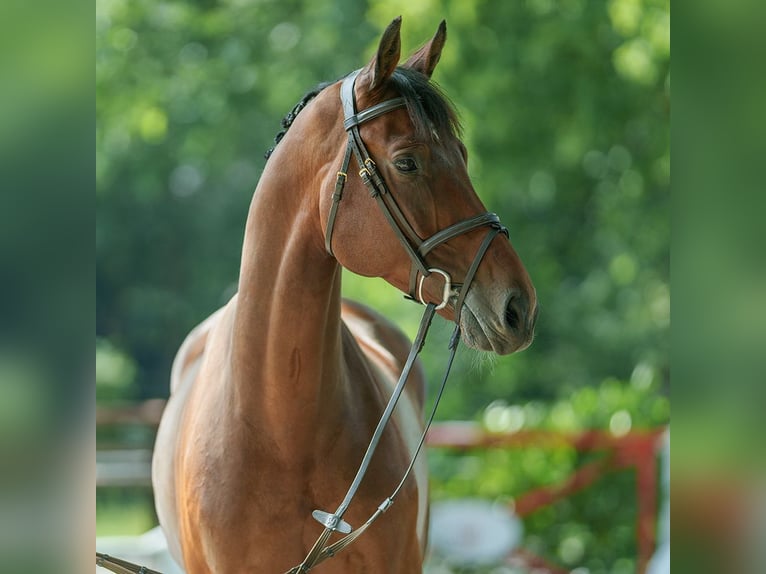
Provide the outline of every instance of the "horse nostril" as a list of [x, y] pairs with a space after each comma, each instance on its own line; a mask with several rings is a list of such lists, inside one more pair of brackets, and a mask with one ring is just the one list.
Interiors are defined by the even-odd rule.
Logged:
[[522, 323], [521, 315], [518, 308], [518, 297], [512, 295], [506, 307], [505, 316], [506, 323], [512, 331], [518, 331]]

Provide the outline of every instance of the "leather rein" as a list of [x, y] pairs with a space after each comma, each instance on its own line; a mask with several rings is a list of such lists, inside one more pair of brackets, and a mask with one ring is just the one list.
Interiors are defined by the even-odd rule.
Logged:
[[[367, 528], [389, 509], [408, 478], [423, 445], [445, 387], [460, 338], [460, 316], [466, 295], [482, 260], [492, 241], [499, 233], [508, 237], [508, 232], [495, 213], [484, 213], [459, 222], [437, 232], [425, 240], [420, 238], [402, 212], [379, 172], [360, 135], [359, 125], [406, 105], [406, 100], [400, 97], [388, 100], [361, 111], [356, 111], [354, 85], [360, 69], [343, 79], [340, 95], [344, 113], [344, 127], [348, 134], [348, 141], [341, 167], [338, 172], [325, 234], [325, 248], [331, 256], [333, 229], [343, 193], [352, 154], [359, 168], [359, 175], [371, 195], [375, 199], [395, 234], [412, 261], [408, 298], [426, 305], [416, 337], [396, 386], [375, 430], [355, 476], [343, 500], [333, 514], [317, 509], [311, 515], [325, 528], [300, 564], [288, 570], [285, 574], [303, 574], [353, 543]], [[359, 488], [386, 426], [403, 391], [414, 363], [423, 346], [435, 311], [445, 307], [456, 297], [454, 308], [455, 328], [450, 340], [447, 364], [437, 395], [416, 449], [403, 476], [391, 495], [386, 498], [363, 525], [355, 530], [342, 519]], [[450, 275], [444, 270], [428, 266], [425, 256], [440, 244], [481, 227], [490, 227], [461, 284], [453, 283]], [[438, 304], [424, 301], [422, 291], [424, 279], [433, 273], [441, 275], [445, 281], [442, 299]], [[343, 538], [332, 544], [327, 544], [334, 531], [343, 534]]]

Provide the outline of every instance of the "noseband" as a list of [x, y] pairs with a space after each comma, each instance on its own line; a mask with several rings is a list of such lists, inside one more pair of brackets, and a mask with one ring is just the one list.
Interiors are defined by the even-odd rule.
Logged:
[[[325, 248], [332, 255], [332, 234], [345, 183], [352, 153], [360, 169], [358, 173], [371, 195], [377, 202], [397, 237], [412, 261], [408, 298], [423, 303], [426, 308], [413, 344], [397, 384], [381, 417], [346, 496], [334, 513], [316, 510], [311, 515], [324, 526], [324, 530], [302, 562], [285, 574], [303, 574], [326, 559], [332, 557], [352, 543], [391, 506], [412, 470], [434, 416], [447, 381], [460, 337], [460, 314], [466, 295], [478, 269], [479, 265], [495, 236], [500, 233], [509, 236], [496, 214], [487, 212], [459, 222], [439, 231], [425, 240], [421, 239], [407, 220], [381, 176], [360, 135], [359, 125], [406, 105], [405, 99], [400, 97], [388, 100], [357, 113], [355, 104], [354, 85], [359, 69], [344, 79], [341, 88], [341, 97], [344, 113], [344, 127], [348, 134], [348, 142], [341, 168], [338, 172], [325, 234]], [[450, 351], [445, 372], [423, 432], [405, 473], [391, 495], [384, 500], [366, 522], [354, 531], [342, 518], [359, 488], [385, 428], [401, 395], [417, 356], [422, 348], [435, 311], [446, 307], [453, 297], [457, 297], [454, 309], [455, 328], [449, 344]], [[481, 227], [490, 227], [463, 279], [462, 285], [454, 284], [450, 275], [444, 270], [428, 266], [425, 260], [427, 254], [442, 243]], [[423, 297], [423, 280], [433, 273], [443, 276], [445, 281], [441, 303], [426, 303]], [[326, 545], [333, 532], [346, 535], [334, 544]]]
[[[437, 310], [446, 307], [450, 298], [458, 294], [455, 306], [455, 323], [459, 322], [459, 315], [468, 289], [480, 262], [494, 237], [500, 232], [508, 237], [508, 232], [495, 213], [483, 213], [459, 222], [439, 231], [425, 240], [421, 239], [402, 212], [376, 166], [360, 135], [359, 125], [406, 105], [405, 99], [400, 97], [384, 101], [360, 112], [356, 111], [354, 87], [359, 69], [343, 79], [340, 93], [344, 114], [344, 127], [348, 134], [348, 140], [341, 168], [338, 172], [325, 234], [325, 246], [328, 253], [332, 256], [332, 234], [345, 183], [348, 177], [348, 170], [352, 152], [359, 167], [359, 175], [371, 195], [377, 202], [399, 241], [412, 261], [408, 291], [410, 299], [426, 304], [422, 296], [423, 281], [434, 271], [445, 278], [442, 301], [437, 305]], [[484, 226], [491, 227], [478, 251], [460, 289], [458, 284], [453, 284], [450, 274], [441, 269], [429, 267], [425, 259], [426, 255], [436, 247], [456, 237]]]

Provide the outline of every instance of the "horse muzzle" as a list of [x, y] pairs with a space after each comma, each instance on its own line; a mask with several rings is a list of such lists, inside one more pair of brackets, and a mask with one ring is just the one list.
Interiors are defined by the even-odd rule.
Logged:
[[[494, 352], [499, 355], [508, 354], [526, 349], [532, 343], [538, 312], [537, 302], [535, 296], [519, 289], [511, 289], [502, 296], [488, 297], [478, 287], [470, 290], [466, 296], [460, 320], [463, 338], [466, 345], [477, 350]], [[499, 302], [492, 304], [493, 299]]]

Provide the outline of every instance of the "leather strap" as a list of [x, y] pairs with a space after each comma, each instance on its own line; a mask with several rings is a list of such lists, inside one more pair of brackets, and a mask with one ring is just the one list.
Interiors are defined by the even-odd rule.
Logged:
[[[339, 524], [357, 492], [368, 469], [373, 455], [382, 437], [383, 432], [403, 391], [416, 358], [422, 349], [428, 331], [435, 312], [435, 304], [428, 304], [426, 308], [419, 327], [418, 332], [396, 386], [374, 432], [355, 477], [343, 500], [335, 512], [330, 516], [334, 518], [331, 527], [327, 525], [301, 564], [289, 570], [286, 574], [296, 574], [306, 572], [317, 564], [328, 540], [332, 533], [336, 530], [335, 525]], [[403, 480], [408, 476], [413, 464], [412, 462]]]
[[494, 213], [488, 212], [456, 223], [436, 233], [429, 238], [422, 242], [418, 250], [420, 254], [424, 256], [435, 247], [452, 239], [458, 236], [469, 232], [480, 227], [489, 226], [501, 226], [499, 217]]
[[482, 260], [492, 241], [501, 230], [500, 228], [492, 228], [487, 234], [479, 248], [470, 267], [465, 276], [463, 287], [460, 291], [454, 310], [454, 321], [459, 325], [461, 313], [466, 295]]
[[332, 203], [328, 218], [325, 237], [325, 246], [326, 250], [329, 254], [334, 256], [332, 249], [332, 233], [339, 205], [342, 198], [343, 190], [347, 176], [348, 168], [351, 155], [351, 145], [350, 141], [346, 148], [341, 168], [337, 173], [335, 188], [332, 197]]
[[403, 98], [395, 98], [383, 102], [357, 113], [353, 113], [345, 116], [344, 123], [344, 128], [347, 130], [391, 111], [400, 107], [406, 107], [406, 100]]
[[96, 551], [96, 565], [107, 569], [117, 574], [162, 574], [159, 572], [137, 564], [102, 553]]
[[395, 98], [375, 105], [360, 112], [356, 112], [356, 103], [354, 89], [355, 80], [362, 69], [359, 69], [349, 74], [343, 81], [340, 95], [344, 116], [344, 128], [347, 132], [351, 127], [354, 127], [399, 107], [406, 107], [406, 102], [404, 98]]
[[359, 167], [359, 175], [373, 198], [375, 199], [400, 243], [406, 251], [412, 262], [408, 292], [409, 298], [415, 300], [418, 275], [425, 277], [430, 275], [429, 267], [424, 256], [437, 246], [465, 233], [484, 226], [503, 228], [497, 215], [493, 213], [481, 214], [455, 224], [436, 233], [426, 240], [422, 240], [404, 215], [380, 174], [361, 137], [359, 126], [363, 123], [406, 105], [404, 98], [395, 98], [375, 105], [361, 112], [356, 111], [354, 86], [359, 70], [348, 75], [342, 82], [340, 94], [345, 119], [344, 126], [349, 136], [343, 163], [338, 175], [325, 234], [325, 250], [332, 255], [332, 235], [344, 184], [346, 180], [352, 151]]
[[[418, 249], [418, 255], [423, 258], [433, 249], [439, 245], [448, 241], [458, 236], [469, 232], [481, 227], [488, 226], [497, 227], [504, 231], [505, 229], [500, 223], [499, 217], [494, 213], [488, 212], [454, 224], [436, 233], [421, 243]], [[417, 282], [418, 273], [420, 269], [413, 267], [410, 274], [409, 290], [411, 294], [413, 293]], [[463, 284], [469, 283], [464, 280]]]
[[[388, 222], [413, 263], [424, 276], [429, 276], [427, 263], [416, 253], [420, 239], [403, 214], [390, 193], [361, 137], [358, 126], [364, 121], [368, 121], [390, 111], [406, 105], [404, 98], [397, 98], [380, 103], [359, 113], [355, 112], [355, 101], [354, 86], [359, 70], [344, 78], [341, 88], [341, 99], [345, 117], [344, 126], [350, 134], [349, 145], [352, 149], [359, 168], [359, 175], [372, 196], [377, 202]], [[410, 296], [414, 296], [414, 289], [410, 289]]]
[[[350, 545], [384, 513], [391, 507], [414, 467], [415, 462], [425, 442], [426, 437], [435, 416], [438, 406], [443, 395], [456, 352], [460, 335], [460, 328], [457, 323], [450, 341], [450, 353], [445, 371], [431, 410], [415, 451], [411, 458], [408, 468], [397, 486], [390, 496], [385, 499], [363, 525], [333, 544], [324, 548], [315, 561], [315, 566], [327, 559], [332, 557]], [[287, 574], [296, 574], [301, 571], [293, 569]]]

